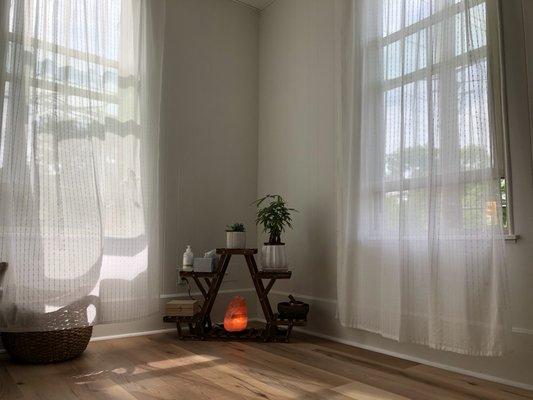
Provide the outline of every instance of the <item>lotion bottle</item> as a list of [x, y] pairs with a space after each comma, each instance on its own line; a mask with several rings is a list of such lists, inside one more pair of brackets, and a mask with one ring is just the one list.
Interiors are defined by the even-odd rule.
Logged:
[[190, 271], [194, 270], [193, 269], [194, 255], [191, 249], [191, 245], [187, 245], [187, 248], [183, 255], [183, 270]]

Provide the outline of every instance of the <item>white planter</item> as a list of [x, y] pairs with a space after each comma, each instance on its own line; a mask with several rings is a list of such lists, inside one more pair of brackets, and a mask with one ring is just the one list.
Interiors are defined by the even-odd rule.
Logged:
[[246, 233], [244, 232], [239, 232], [227, 231], [226, 234], [226, 247], [232, 249], [242, 249], [246, 248]]
[[262, 269], [272, 271], [287, 271], [289, 266], [288, 265], [287, 255], [286, 252], [286, 248], [284, 244], [278, 245], [264, 245], [262, 249], [261, 259]]

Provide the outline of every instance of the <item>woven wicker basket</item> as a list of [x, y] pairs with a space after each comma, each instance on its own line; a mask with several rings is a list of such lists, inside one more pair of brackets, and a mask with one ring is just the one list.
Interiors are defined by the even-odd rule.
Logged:
[[[84, 326], [87, 322], [87, 309], [97, 304], [98, 298], [94, 296], [86, 296], [81, 299], [55, 311], [47, 313], [37, 313], [18, 309], [17, 319], [22, 326], [35, 327], [40, 327], [43, 331], [21, 332], [1, 332], [1, 340], [5, 349], [13, 360], [38, 364], [65, 361], [81, 355], [86, 348], [92, 335], [93, 326]], [[0, 261], [0, 283], [8, 267], [8, 263]], [[82, 326], [73, 329], [72, 326]]]
[[86, 348], [92, 335], [92, 326], [85, 327], [52, 331], [36, 332], [2, 332], [1, 337], [3, 345], [5, 349], [13, 360], [37, 364], [65, 361], [81, 355]]

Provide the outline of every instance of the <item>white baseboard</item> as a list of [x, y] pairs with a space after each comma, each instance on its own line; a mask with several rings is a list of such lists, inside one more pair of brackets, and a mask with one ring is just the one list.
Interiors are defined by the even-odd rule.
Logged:
[[[337, 300], [332, 298], [317, 297], [309, 295], [301, 294], [293, 294], [295, 297], [306, 300], [311, 301], [337, 305]], [[232, 289], [220, 290], [219, 293], [224, 294], [230, 294], [246, 292], [255, 292], [255, 289], [250, 287], [251, 288]], [[522, 334], [533, 335], [533, 329], [526, 328], [515, 326], [510, 330], [516, 334]], [[186, 293], [173, 293], [171, 294], [163, 294], [159, 297], [162, 299], [168, 299], [172, 298], [185, 297], [189, 295]], [[291, 293], [283, 291], [271, 290], [270, 294], [286, 297]], [[192, 292], [191, 295], [196, 296], [201, 296], [201, 292]]]
[[324, 298], [301, 294], [294, 294], [287, 292], [275, 290], [271, 290], [269, 293], [281, 296], [288, 297], [290, 293], [291, 294], [296, 298], [301, 299], [318, 302], [320, 302], [332, 304], [337, 304], [337, 300], [336, 299]]
[[[90, 341], [96, 341], [117, 339], [131, 337], [151, 335], [176, 331], [176, 328], [165, 328], [167, 329], [154, 330], [121, 334], [92, 337]], [[255, 290], [252, 288], [240, 288], [238, 289], [225, 289], [219, 290], [218, 294], [233, 294], [237, 293], [250, 292]], [[160, 297], [162, 299], [170, 299], [175, 298], [188, 297], [189, 293], [172, 293], [168, 294], [161, 294]], [[199, 292], [191, 292], [191, 295], [198, 297], [203, 295]]]
[[132, 337], [145, 336], [163, 333], [173, 332], [176, 331], [176, 328], [166, 328], [164, 329], [148, 331], [135, 332], [122, 334], [111, 335], [92, 337], [89, 341], [100, 341], [117, 339], [124, 338]]
[[[337, 300], [330, 298], [325, 298], [313, 296], [301, 294], [293, 294], [294, 297], [303, 299], [305, 300], [319, 302], [331, 304], [337, 304]], [[533, 335], [533, 329], [526, 328], [514, 326], [511, 329], [512, 333]], [[282, 291], [272, 290], [271, 289], [270, 293], [281, 296], [287, 297], [291, 293]]]
[[[145, 336], [163, 333], [173, 332], [176, 331], [176, 328], [168, 328], [164, 329], [156, 330], [149, 331], [135, 332], [123, 334], [109, 335], [103, 336], [91, 337], [90, 341], [101, 341], [117, 339], [124, 338], [132, 337]], [[6, 353], [5, 349], [0, 348], [0, 353]]]
[[512, 330], [513, 333], [522, 334], [524, 334], [533, 335], [533, 329], [529, 329], [520, 327], [513, 327]]
[[[136, 332], [121, 334], [111, 335], [92, 337], [90, 341], [97, 341], [117, 339], [131, 337], [151, 335], [176, 331], [176, 328], [167, 328], [165, 329], [155, 330]], [[252, 288], [241, 288], [239, 289], [227, 289], [219, 290], [218, 294], [234, 294], [236, 293], [251, 292], [255, 290]], [[161, 294], [160, 297], [162, 299], [168, 299], [184, 297], [188, 297], [189, 293], [172, 293], [168, 294]], [[191, 292], [191, 295], [200, 297], [203, 295], [199, 292]]]
[[[90, 341], [101, 341], [117, 339], [124, 338], [142, 336], [152, 335], [156, 334], [165, 333], [176, 331], [176, 328], [168, 328], [164, 329], [156, 330], [149, 331], [135, 332], [123, 334], [109, 335], [103, 336], [91, 337]], [[0, 348], [0, 353], [5, 353], [5, 349]]]
[[[232, 294], [246, 292], [251, 292], [256, 291], [252, 288], [241, 288], [239, 289], [223, 289], [219, 290], [218, 294]], [[171, 293], [169, 294], [161, 294], [160, 297], [162, 299], [169, 299], [183, 297], [187, 297], [190, 295], [187, 293]], [[193, 296], [202, 296], [202, 292], [191, 292], [192, 297]]]

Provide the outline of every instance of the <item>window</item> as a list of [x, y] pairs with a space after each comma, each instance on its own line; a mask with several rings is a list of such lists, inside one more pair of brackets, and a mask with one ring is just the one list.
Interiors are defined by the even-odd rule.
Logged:
[[[416, 211], [426, 208], [430, 189], [437, 188], [445, 193], [447, 182], [452, 174], [460, 175], [462, 192], [449, 194], [448, 204], [455, 204], [451, 223], [465, 233], [482, 219], [487, 224], [501, 223], [507, 235], [513, 236], [508, 159], [502, 81], [496, 2], [487, 0], [442, 2], [427, 0], [385, 0], [382, 12], [381, 33], [379, 40], [381, 71], [380, 84], [385, 136], [381, 145], [384, 162], [383, 202], [384, 214], [394, 216], [402, 212], [409, 214], [409, 222], [427, 226], [427, 213]], [[479, 197], [487, 190], [479, 190], [484, 181], [475, 177], [492, 176], [500, 182], [499, 198], [494, 201]], [[387, 229], [395, 230], [401, 218], [385, 218], [390, 224]]]
[[[3, 300], [7, 306], [0, 310], [0, 325], [22, 330], [33, 329], [52, 330], [139, 318], [155, 312], [159, 307], [158, 190], [159, 109], [163, 36], [160, 22], [164, 14], [164, 2], [129, 0], [5, 0], [0, 8], [1, 19], [10, 21], [1, 27], [0, 62], [1, 161], [0, 170], [0, 258], [9, 261], [12, 273], [6, 276]], [[59, 322], [50, 312], [55, 310], [74, 311], [73, 317]], [[22, 309], [26, 318], [16, 318]]]
[[[16, 166], [21, 168], [16, 174], [5, 173], [1, 180], [17, 188], [12, 192], [19, 196], [25, 196], [28, 190], [22, 186], [28, 185], [26, 178], [37, 171], [40, 191], [47, 194], [39, 199], [39, 218], [42, 224], [52, 226], [63, 226], [65, 230], [84, 232], [84, 226], [74, 227], [63, 221], [64, 214], [83, 214], [87, 203], [91, 203], [93, 194], [84, 188], [94, 168], [105, 177], [100, 188], [107, 195], [103, 200], [108, 213], [122, 215], [128, 212], [121, 193], [130, 191], [131, 203], [137, 202], [139, 196], [131, 187], [136, 185], [139, 173], [134, 166], [136, 153], [124, 150], [129, 146], [136, 148], [138, 139], [134, 135], [133, 123], [124, 121], [135, 120], [128, 115], [135, 106], [132, 97], [135, 77], [121, 76], [119, 89], [120, 40], [125, 40], [121, 18], [124, 5], [120, 0], [76, 2], [27, 2], [11, 0], [9, 20], [8, 43], [5, 62], [6, 80], [1, 83], [4, 96], [2, 104], [3, 119], [0, 128], [0, 173], [10, 155], [7, 149], [13, 146], [24, 150], [26, 162]], [[15, 118], [23, 135], [8, 143], [8, 132], [18, 129], [13, 125]], [[18, 107], [27, 101], [25, 120], [9, 110]], [[25, 231], [23, 226], [12, 226], [14, 232]], [[95, 154], [95, 161], [87, 156], [92, 150]], [[131, 224], [132, 218], [125, 215], [123, 220]], [[106, 146], [96, 149], [107, 138]], [[24, 204], [21, 198], [17, 203]]]

